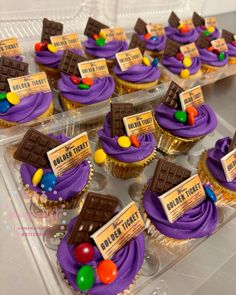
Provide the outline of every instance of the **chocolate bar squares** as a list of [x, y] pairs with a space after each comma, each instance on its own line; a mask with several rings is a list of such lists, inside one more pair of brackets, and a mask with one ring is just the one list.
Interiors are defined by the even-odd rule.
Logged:
[[137, 34], [133, 34], [129, 45], [129, 49], [132, 49], [137, 47], [139, 48], [141, 53], [144, 54], [145, 48], [146, 48], [146, 44], [145, 41], [142, 41]]
[[210, 38], [207, 36], [206, 36], [202, 33], [201, 33], [195, 43], [197, 47], [203, 48], [207, 48], [211, 46]]
[[70, 235], [67, 241], [68, 244], [79, 244], [85, 242], [91, 242], [90, 236], [106, 223], [114, 216], [117, 206], [119, 202], [118, 199], [110, 195], [97, 194], [93, 192], [89, 192], [86, 198], [83, 206]]
[[62, 35], [63, 33], [63, 24], [58, 22], [47, 20], [49, 19], [45, 18], [43, 20], [43, 25], [41, 38], [41, 42], [45, 42], [50, 43], [50, 38], [51, 36], [55, 36]]
[[179, 96], [184, 90], [177, 84], [173, 81], [170, 84], [170, 85], [162, 102], [171, 108], [178, 109], [180, 108], [180, 101]]
[[192, 17], [192, 21], [195, 27], [196, 26], [203, 26], [205, 25], [205, 21], [204, 18], [201, 17], [198, 13], [194, 12]]
[[176, 13], [172, 11], [169, 17], [168, 21], [169, 25], [175, 28], [177, 28], [179, 26], [179, 22], [180, 20], [176, 14], [174, 14]]
[[228, 152], [230, 152], [236, 148], [236, 131], [232, 139], [228, 149]]
[[146, 27], [147, 23], [140, 18], [139, 17], [134, 27], [134, 31], [138, 34], [143, 35], [147, 33], [147, 31]]
[[58, 68], [59, 68], [59, 71], [63, 72], [69, 75], [74, 75], [79, 76], [80, 74], [78, 68], [78, 63], [88, 60], [86, 58], [77, 54], [76, 54], [69, 50], [65, 50], [64, 54], [63, 55]]
[[101, 29], [108, 28], [108, 26], [103, 24], [100, 22], [90, 17], [89, 18], [84, 32], [84, 36], [85, 35], [89, 37], [91, 37], [95, 34], [99, 34]]
[[226, 43], [232, 43], [230, 42], [234, 41], [234, 34], [224, 29], [222, 31], [222, 38], [224, 38]]
[[167, 39], [164, 52], [164, 55], [171, 56], [177, 56], [175, 55], [179, 52], [181, 44], [175, 41], [168, 39]]

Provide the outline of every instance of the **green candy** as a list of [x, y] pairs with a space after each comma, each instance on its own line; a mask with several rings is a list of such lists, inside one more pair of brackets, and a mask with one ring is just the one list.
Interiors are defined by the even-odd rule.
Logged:
[[176, 111], [174, 115], [176, 120], [182, 123], [188, 122], [187, 121], [187, 113], [183, 111]]
[[106, 44], [106, 40], [102, 38], [98, 38], [96, 41], [96, 45], [99, 46], [104, 46]]
[[8, 93], [4, 92], [0, 92], [0, 100], [6, 99], [6, 94]]
[[209, 36], [210, 34], [211, 33], [207, 30], [206, 30], [202, 33], [206, 36]]
[[225, 56], [224, 52], [220, 52], [218, 56], [218, 60], [221, 61], [223, 61], [225, 57]]
[[78, 85], [78, 88], [81, 89], [86, 89], [86, 90], [90, 88], [90, 86], [82, 83]]
[[87, 265], [83, 265], [77, 273], [76, 278], [76, 283], [78, 288], [82, 291], [86, 291], [93, 287], [95, 281], [94, 270], [91, 266]]

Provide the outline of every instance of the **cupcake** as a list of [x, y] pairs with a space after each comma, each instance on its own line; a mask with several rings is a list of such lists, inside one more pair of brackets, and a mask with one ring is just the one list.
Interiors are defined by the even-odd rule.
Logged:
[[[61, 208], [70, 209], [78, 206], [78, 203], [80, 199], [87, 190], [93, 171], [91, 164], [86, 160], [72, 168], [71, 168], [59, 176], [55, 176], [49, 164], [45, 169], [44, 167], [40, 168], [38, 166], [31, 164], [27, 161], [20, 165], [20, 176], [25, 190], [27, 194], [36, 205], [42, 209], [49, 211], [53, 209]], [[70, 139], [63, 134], [57, 135], [51, 135], [48, 137], [43, 135], [35, 130], [30, 129], [23, 139], [14, 156], [17, 159], [22, 160], [21, 155], [19, 158], [19, 154], [24, 156], [24, 152], [21, 151], [22, 145], [26, 145], [28, 149], [34, 145], [30, 141], [28, 144], [28, 138], [33, 140], [39, 136], [41, 142], [45, 143], [50, 142], [50, 147], [55, 146], [68, 141]], [[28, 158], [36, 160], [34, 154], [28, 156]], [[40, 153], [42, 150], [42, 146], [37, 147]], [[47, 151], [51, 149], [46, 146]]]
[[222, 38], [224, 38], [226, 43], [227, 43], [228, 51], [228, 60], [229, 64], [236, 64], [236, 41], [234, 37], [235, 35], [232, 33], [228, 31], [223, 29], [222, 32]]
[[192, 24], [192, 26], [185, 24], [181, 23], [181, 21], [178, 17], [174, 12], [172, 12], [168, 20], [169, 26], [168, 25], [165, 29], [167, 37], [168, 38], [172, 40], [181, 44], [186, 44], [190, 43], [195, 42], [198, 36], [198, 32], [197, 31], [194, 27]]
[[[126, 179], [138, 177], [142, 172], [145, 167], [155, 158], [156, 153], [155, 149], [156, 145], [154, 136], [150, 133], [139, 136], [136, 138], [137, 144], [131, 142], [124, 129], [122, 119], [133, 113], [123, 113], [116, 123], [111, 122], [116, 119], [114, 114], [120, 110], [118, 109], [122, 109], [124, 104], [111, 104], [111, 112], [107, 114], [104, 124], [103, 128], [98, 131], [99, 145], [103, 150], [99, 149], [94, 155], [94, 159], [96, 163], [103, 163], [108, 171], [110, 173], [115, 177], [123, 179]], [[115, 133], [120, 135], [114, 135], [114, 126], [118, 126], [119, 124], [120, 129], [118, 133]], [[104, 160], [100, 162], [100, 156]]]
[[196, 56], [192, 57], [183, 55], [180, 50], [181, 44], [178, 43], [167, 38], [164, 54], [162, 58], [161, 62], [163, 65], [167, 70], [183, 79], [193, 79], [201, 76], [202, 72], [201, 71], [201, 62], [200, 57], [196, 55]]
[[221, 161], [221, 158], [231, 151], [230, 147], [232, 142], [235, 142], [230, 137], [226, 137], [221, 139], [217, 140], [214, 147], [206, 151], [201, 155], [198, 168], [199, 170], [199, 174], [203, 183], [209, 183], [211, 184], [219, 199], [227, 204], [232, 205], [236, 204], [236, 178], [231, 181], [227, 181], [223, 168]]
[[[189, 119], [190, 115], [186, 112], [180, 111], [179, 94], [183, 91], [178, 85], [173, 82], [172, 81], [168, 90], [163, 103], [156, 105], [155, 109], [156, 131], [154, 134], [156, 138], [157, 148], [163, 152], [170, 155], [176, 155], [182, 153], [187, 153], [193, 146], [193, 145], [215, 129], [217, 125], [217, 119], [215, 114], [211, 107], [207, 104], [203, 104], [196, 108], [196, 117], [194, 118], [194, 122], [190, 122]], [[176, 104], [174, 105], [169, 102], [174, 99], [176, 99]], [[180, 116], [178, 119], [178, 114]]]
[[[171, 162], [159, 159], [156, 167], [161, 171], [154, 174], [153, 178], [160, 179], [160, 186], [158, 192], [154, 191], [152, 184], [153, 179], [150, 179], [144, 191], [141, 201], [141, 205], [143, 212], [144, 220], [146, 223], [147, 232], [160, 243], [165, 245], [171, 247], [185, 243], [191, 240], [210, 236], [215, 230], [218, 220], [218, 214], [216, 204], [209, 198], [203, 196], [200, 202], [195, 205], [194, 207], [184, 211], [182, 215], [171, 223], [168, 219], [161, 202], [160, 199], [163, 193], [167, 192], [172, 188], [183, 182], [192, 172], [186, 173], [185, 169]], [[174, 171], [178, 170], [179, 172], [175, 179]], [[159, 167], [163, 161], [164, 162], [163, 167]], [[170, 169], [165, 170], [164, 167], [171, 167]], [[166, 183], [163, 184], [164, 179], [166, 179]], [[165, 186], [169, 188], [166, 191]], [[167, 182], [169, 178], [171, 182]]]
[[101, 58], [105, 58], [108, 66], [109, 70], [113, 70], [112, 69], [115, 64], [115, 57], [116, 53], [123, 51], [128, 49], [128, 45], [126, 40], [122, 38], [122, 40], [114, 39], [110, 41], [107, 41], [101, 33], [100, 30], [108, 28], [108, 26], [101, 24], [103, 23], [98, 22], [90, 17], [89, 18], [85, 29], [84, 36], [85, 34], [88, 38], [84, 43], [85, 52], [88, 58], [91, 59]]

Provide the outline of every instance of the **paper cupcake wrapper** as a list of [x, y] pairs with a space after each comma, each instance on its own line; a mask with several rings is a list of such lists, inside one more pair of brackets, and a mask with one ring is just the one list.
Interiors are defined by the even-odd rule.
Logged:
[[156, 127], [154, 135], [157, 143], [157, 148], [163, 152], [169, 155], [176, 155], [182, 153], [186, 153], [193, 147], [195, 143], [202, 139], [205, 136], [202, 136], [194, 138], [181, 138], [174, 135], [165, 130], [158, 124], [156, 120], [155, 121], [155, 127]]
[[36, 63], [38, 66], [40, 70], [41, 71], [45, 72], [47, 76], [48, 80], [49, 83], [51, 87], [55, 87], [56, 89], [57, 85], [57, 82], [60, 77], [60, 71], [57, 69], [48, 67], [44, 65], [40, 64], [36, 62]]
[[147, 50], [146, 48], [145, 53], [145, 54], [149, 55], [154, 58], [157, 57], [159, 59], [163, 56], [164, 52], [164, 49], [163, 51]]
[[[43, 119], [51, 116], [52, 114], [53, 116], [54, 109], [54, 105], [52, 101], [51, 102], [48, 109], [45, 112], [39, 116], [34, 119]], [[0, 129], [3, 128], [7, 128], [15, 126], [20, 125], [20, 123], [14, 122], [9, 122], [5, 120], [1, 119], [0, 120]], [[40, 123], [36, 124], [31, 125], [34, 126], [40, 124]]]
[[233, 191], [226, 188], [221, 185], [211, 174], [211, 173], [208, 168], [206, 163], [207, 157], [207, 151], [201, 155], [198, 166], [198, 173], [200, 177], [202, 183], [206, 184], [210, 183], [217, 197], [217, 206], [232, 206], [236, 204], [236, 191]]
[[213, 66], [206, 64], [202, 64], [201, 67], [202, 72], [206, 74], [207, 73], [209, 73], [217, 71], [219, 69], [223, 69], [227, 67], [228, 66], [219, 67]]
[[119, 78], [114, 74], [113, 79], [114, 77], [115, 83], [116, 92], [120, 95], [132, 93], [136, 91], [148, 89], [157, 85], [158, 81], [159, 80], [152, 81], [154, 82], [142, 83], [138, 84], [125, 81]]
[[229, 57], [229, 61], [228, 61], [230, 65], [232, 65], [236, 64], [236, 57]]

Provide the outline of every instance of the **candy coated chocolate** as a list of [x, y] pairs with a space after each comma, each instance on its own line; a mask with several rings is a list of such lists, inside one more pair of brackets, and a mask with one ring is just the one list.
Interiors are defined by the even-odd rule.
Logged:
[[151, 64], [149, 59], [145, 56], [144, 55], [143, 60], [144, 65], [149, 66], [151, 65], [149, 64]]
[[184, 79], [188, 78], [190, 75], [190, 73], [188, 69], [182, 69], [180, 73], [180, 77]]
[[99, 35], [97, 34], [93, 34], [93, 39], [95, 40], [99, 39]]
[[35, 172], [32, 177], [32, 182], [33, 186], [36, 186], [41, 182], [44, 172], [42, 168], [38, 168]]
[[76, 84], [80, 84], [81, 80], [80, 78], [74, 75], [72, 75], [71, 77], [70, 75], [70, 79], [74, 84], [78, 85]]
[[158, 58], [156, 57], [155, 57], [152, 62], [152, 66], [154, 67], [158, 67], [157, 66], [159, 62]]
[[184, 55], [180, 52], [179, 51], [176, 55], [176, 59], [180, 61], [184, 59]]
[[94, 270], [91, 266], [87, 265], [84, 265], [77, 273], [76, 277], [76, 281], [78, 288], [82, 291], [87, 291], [92, 288], [93, 284], [94, 286], [95, 279]]
[[133, 146], [138, 148], [140, 145], [140, 143], [138, 139], [135, 135], [131, 135], [130, 138], [131, 143]]
[[0, 113], [6, 113], [11, 106], [9, 102], [6, 100], [1, 100], [0, 103]]
[[174, 114], [175, 118], [178, 122], [185, 123], [187, 120], [187, 113], [183, 111], [176, 111]]
[[74, 255], [76, 259], [79, 263], [85, 264], [93, 260], [94, 256], [94, 250], [93, 246], [89, 243], [82, 243], [75, 247], [74, 251]]
[[198, 111], [195, 107], [191, 106], [187, 107], [186, 110], [187, 114], [193, 114], [195, 118], [198, 114]]
[[129, 138], [130, 137], [124, 136], [120, 136], [117, 141], [118, 145], [123, 148], [129, 148], [131, 146], [131, 142]]
[[55, 53], [59, 50], [52, 44], [48, 44], [47, 47], [50, 52]]
[[16, 105], [20, 103], [20, 99], [18, 95], [19, 94], [17, 94], [13, 92], [8, 92], [6, 96], [7, 101], [12, 105]]
[[6, 99], [6, 97], [7, 93], [5, 92], [1, 92], [0, 95], [0, 100]]
[[41, 180], [40, 185], [43, 191], [47, 192], [48, 191], [52, 191], [54, 186], [56, 185], [56, 177], [53, 172], [49, 172], [44, 174]]
[[90, 86], [82, 83], [78, 85], [79, 90], [80, 89], [82, 89], [86, 90], [90, 88]]
[[145, 39], [148, 40], [153, 36], [149, 33], [146, 33], [144, 36]]
[[104, 46], [106, 44], [106, 40], [103, 38], [98, 38], [96, 41], [96, 45], [99, 46]]
[[152, 36], [150, 39], [153, 41], [157, 41], [158, 40], [158, 36]]
[[219, 61], [223, 61], [225, 57], [225, 53], [224, 52], [220, 52], [218, 56]]
[[97, 266], [97, 274], [101, 282], [105, 284], [109, 284], [113, 282], [116, 278], [118, 274], [118, 270], [116, 264], [111, 260], [102, 260]]
[[82, 83], [87, 85], [91, 86], [95, 83], [94, 82], [91, 78], [83, 78], [82, 81]]
[[216, 202], [217, 200], [217, 198], [214, 192], [210, 187], [211, 186], [205, 185], [203, 185], [206, 196], [213, 202]]
[[42, 51], [44, 47], [43, 43], [39, 42], [35, 44], [35, 51], [37, 52]]
[[188, 68], [192, 65], [192, 61], [190, 57], [186, 56], [187, 57], [184, 57], [183, 61], [183, 65]]
[[195, 122], [195, 117], [193, 113], [189, 113], [191, 114], [188, 114], [188, 123], [190, 126], [194, 126]]
[[101, 164], [105, 163], [107, 156], [107, 155], [104, 151], [103, 149], [99, 149], [95, 151], [94, 154], [93, 158], [95, 163], [97, 164]]

